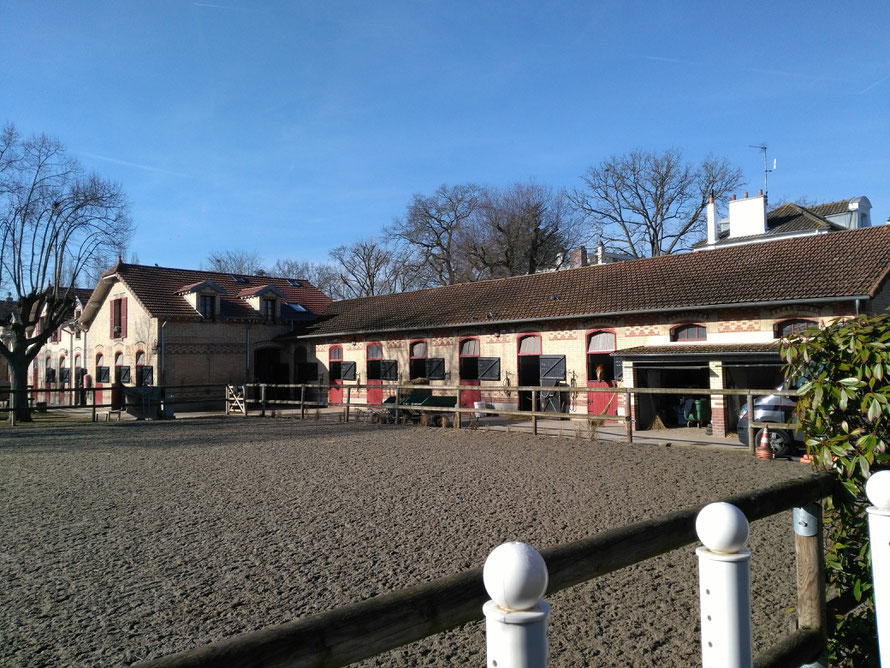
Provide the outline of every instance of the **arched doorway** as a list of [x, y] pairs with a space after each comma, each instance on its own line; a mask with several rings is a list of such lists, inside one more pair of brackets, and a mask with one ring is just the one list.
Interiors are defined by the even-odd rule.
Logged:
[[[281, 349], [272, 347], [257, 349], [254, 354], [254, 369], [255, 381], [259, 383], [276, 385], [289, 383], [289, 364], [281, 362]], [[270, 399], [278, 399], [283, 388], [267, 388], [266, 397]]]
[[[614, 361], [610, 354], [615, 351], [615, 332], [599, 330], [587, 334], [587, 387], [615, 387]], [[601, 392], [594, 393], [590, 392], [587, 398], [587, 410], [589, 415], [617, 415], [617, 394]]]
[[[460, 340], [459, 357], [459, 382], [460, 386], [476, 387], [480, 386], [479, 375], [479, 367], [480, 345], [479, 338], [469, 337]], [[481, 401], [481, 390], [462, 390], [461, 395], [461, 407], [468, 408], [474, 407], [475, 402]]]
[[378, 342], [368, 344], [367, 350], [366, 376], [368, 385], [367, 396], [367, 404], [382, 404], [383, 398], [381, 365], [383, 357], [382, 345]]
[[[522, 386], [539, 386], [541, 379], [540, 373], [541, 341], [540, 335], [532, 334], [523, 336], [518, 339], [517, 368], [517, 385]], [[519, 410], [532, 410], [536, 409], [532, 402], [532, 390], [520, 390], [519, 394]]]
[[342, 346], [338, 345], [332, 345], [329, 350], [329, 380], [330, 384], [329, 395], [329, 403], [336, 404], [341, 404], [343, 399], [342, 378], [342, 369], [343, 353]]

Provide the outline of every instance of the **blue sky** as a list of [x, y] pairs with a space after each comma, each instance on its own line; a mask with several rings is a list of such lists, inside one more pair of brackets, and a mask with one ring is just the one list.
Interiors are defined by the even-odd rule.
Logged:
[[413, 192], [431, 193], [438, 185], [472, 182], [498, 186], [531, 179], [554, 187], [573, 187], [587, 168], [614, 154], [677, 147], [694, 162], [711, 153], [724, 156], [743, 169], [752, 193], [762, 186], [762, 155], [748, 145], [766, 143], [779, 168], [769, 176], [770, 203], [803, 197], [820, 202], [867, 194], [875, 224], [890, 217], [890, 5], [884, 2], [430, 2], [247, 2], [243, 0], [47, 2], [39, 0], [7, 0], [0, 9], [0, 122], [11, 121], [25, 134], [45, 132], [62, 140], [87, 167], [121, 183], [130, 198], [137, 231], [131, 247], [142, 263], [197, 269], [212, 250], [242, 248], [258, 252], [270, 265], [278, 258], [324, 261], [330, 248], [375, 234], [403, 212]]

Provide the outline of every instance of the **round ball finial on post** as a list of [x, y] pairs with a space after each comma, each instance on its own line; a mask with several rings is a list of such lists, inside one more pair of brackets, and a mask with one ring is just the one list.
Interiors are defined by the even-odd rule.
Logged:
[[734, 505], [724, 502], [710, 503], [702, 509], [696, 519], [696, 532], [701, 542], [710, 550], [717, 553], [726, 554], [736, 553], [744, 546], [749, 534], [749, 524], [744, 514]]
[[873, 473], [865, 484], [865, 492], [871, 504], [878, 509], [890, 511], [890, 470], [884, 470]]
[[546, 565], [540, 554], [529, 545], [519, 542], [511, 542], [500, 545], [491, 552], [483, 567], [483, 583], [491, 599], [483, 605], [483, 613], [486, 619], [486, 637], [487, 665], [502, 668], [544, 668], [548, 665], [549, 647], [547, 635], [547, 620], [550, 610], [550, 605], [541, 599], [545, 592], [549, 581]]
[[530, 545], [520, 542], [509, 542], [500, 545], [492, 551], [486, 560], [483, 570], [483, 581], [486, 591], [494, 602], [503, 609], [519, 611], [533, 608], [544, 595], [549, 581], [549, 577], [546, 565], [540, 554]]

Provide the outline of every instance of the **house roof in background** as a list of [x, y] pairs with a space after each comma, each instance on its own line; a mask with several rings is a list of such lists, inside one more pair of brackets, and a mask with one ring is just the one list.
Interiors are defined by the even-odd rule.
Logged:
[[801, 302], [873, 296], [890, 270], [890, 226], [877, 227], [776, 240], [770, 243], [743, 245], [538, 274], [373, 297], [333, 302], [319, 320], [307, 326], [300, 336], [333, 336], [343, 334], [413, 330], [643, 312], [652, 312], [765, 303]]
[[[799, 233], [838, 231], [848, 229], [825, 218], [829, 216], [847, 212], [852, 199], [847, 199], [813, 206], [805, 207], [792, 203], [788, 203], [767, 212], [767, 229], [765, 233], [729, 238], [729, 229], [719, 232], [716, 245], [745, 242], [755, 240], [769, 241], [775, 238]], [[702, 240], [692, 245], [693, 249], [708, 245], [706, 240]]]
[[261, 321], [263, 316], [239, 295], [258, 292], [270, 287], [285, 297], [285, 302], [301, 304], [307, 312], [298, 312], [291, 309], [282, 309], [282, 321], [304, 321], [313, 319], [327, 308], [331, 300], [307, 280], [299, 279], [300, 287], [294, 287], [287, 277], [236, 275], [217, 272], [159, 267], [124, 263], [120, 262], [105, 273], [93, 294], [91, 303], [84, 313], [84, 320], [89, 321], [98, 309], [116, 279], [122, 281], [152, 317], [198, 320], [202, 318], [181, 294], [184, 289], [193, 288], [201, 283], [210, 282], [225, 292], [220, 294], [221, 320]]

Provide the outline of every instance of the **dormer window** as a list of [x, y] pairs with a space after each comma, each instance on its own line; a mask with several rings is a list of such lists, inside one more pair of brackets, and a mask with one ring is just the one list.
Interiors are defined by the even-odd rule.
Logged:
[[127, 298], [112, 299], [111, 306], [111, 330], [110, 334], [112, 339], [122, 339], [127, 337]]
[[205, 320], [215, 320], [215, 305], [216, 297], [213, 295], [200, 295], [199, 302], [199, 311]]
[[267, 322], [274, 322], [276, 311], [276, 300], [274, 299], [265, 298], [261, 300], [261, 312], [263, 319]]
[[687, 324], [675, 328], [671, 333], [671, 341], [703, 341], [707, 339], [706, 329], [703, 325], [697, 324]]

